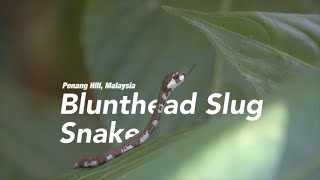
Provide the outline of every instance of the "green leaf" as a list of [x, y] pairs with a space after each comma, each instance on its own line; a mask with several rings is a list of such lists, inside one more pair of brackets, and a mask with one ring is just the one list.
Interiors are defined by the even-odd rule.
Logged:
[[[96, 91], [96, 99], [114, 99], [118, 100], [127, 95], [131, 99], [133, 92], [139, 92], [139, 99], [143, 99], [148, 103], [157, 97], [161, 82], [166, 74], [176, 71], [186, 71], [192, 64], [196, 63], [197, 67], [187, 81], [183, 84], [183, 88], [180, 88], [170, 97], [179, 101], [190, 98], [193, 91], [203, 95], [197, 99], [201, 102], [205, 102], [206, 94], [212, 87], [212, 78], [214, 62], [214, 54], [211, 47], [204, 37], [199, 37], [198, 32], [188, 25], [178, 21], [169, 16], [160, 8], [160, 4], [150, 7], [147, 2], [132, 3], [117, 1], [112, 3], [100, 1], [90, 1], [86, 12], [83, 35], [86, 54], [86, 64], [90, 73], [92, 81], [111, 82], [125, 83], [130, 82], [136, 83], [136, 89], [132, 90], [110, 90]], [[147, 123], [151, 115], [149, 113], [143, 114], [139, 113], [140, 109], [137, 108], [138, 113], [131, 115], [122, 115], [120, 111], [115, 115], [109, 114], [101, 116], [104, 127], [110, 127], [110, 121], [117, 121], [117, 126], [125, 129], [132, 128], [143, 129]], [[197, 118], [197, 119], [182, 115], [163, 116], [166, 120], [162, 122], [155, 136], [168, 133], [187, 126], [204, 121], [205, 117]], [[178, 118], [185, 119], [184, 121], [179, 121]]]
[[[93, 169], [82, 169], [72, 171], [63, 178], [72, 179], [112, 179], [116, 178], [133, 179], [163, 179], [168, 178], [172, 179], [194, 177], [204, 178], [213, 177], [241, 177], [251, 179], [263, 178], [268, 179], [290, 175], [292, 171], [282, 174], [287, 169], [291, 169], [293, 165], [282, 160], [283, 150], [287, 148], [287, 125], [291, 122], [289, 115], [295, 111], [301, 116], [307, 115], [297, 110], [299, 105], [299, 99], [285, 99], [290, 95], [286, 92], [276, 97], [283, 97], [285, 103], [290, 101], [289, 105], [276, 100], [264, 109], [263, 117], [257, 122], [246, 122], [242, 116], [210, 117], [208, 122], [201, 126], [193, 125], [202, 122], [208, 118], [205, 113], [207, 94], [212, 92], [212, 82], [215, 78], [213, 70], [215, 63], [215, 57], [210, 46], [198, 33], [183, 23], [164, 14], [156, 8], [151, 10], [144, 4], [133, 3], [129, 5], [119, 2], [107, 3], [90, 1], [85, 19], [84, 32], [84, 42], [86, 54], [86, 64], [93, 80], [100, 81], [126, 82], [129, 80], [136, 83], [140, 98], [149, 101], [155, 98], [160, 82], [165, 74], [178, 70], [184, 70], [196, 61], [198, 66], [188, 80], [179, 89], [174, 92], [173, 98], [180, 100], [189, 98], [193, 90], [199, 93], [199, 97], [196, 116], [164, 116], [155, 135], [147, 143], [104, 165]], [[230, 29], [226, 32], [220, 29], [214, 31], [219, 34], [218, 39], [220, 44], [216, 46], [229, 53], [227, 57], [241, 57], [240, 61], [232, 58], [230, 62], [253, 82], [259, 93], [264, 94], [272, 89], [278, 88], [280, 84], [293, 77], [314, 68], [318, 67], [317, 62], [302, 59], [304, 52], [299, 51], [301, 56], [291, 55], [297, 59], [300, 59], [303, 63], [291, 59], [280, 52], [290, 53], [282, 49], [275, 51], [261, 45], [267, 42], [271, 43], [270, 34], [252, 19], [240, 15], [230, 13], [230, 17], [226, 15], [221, 15], [220, 19], [212, 20], [208, 18], [197, 23], [210, 26], [204, 22], [225, 22]], [[151, 115], [118, 115], [106, 115], [102, 117], [107, 128], [111, 120], [116, 120], [120, 128], [143, 128]], [[97, 99], [120, 98], [124, 95], [132, 95], [132, 91], [96, 91]], [[244, 83], [233, 79], [239, 78], [237, 73], [225, 73], [235, 86], [232, 91], [236, 89], [247, 98], [246, 93], [250, 86]], [[246, 37], [239, 42], [231, 38], [238, 34], [244, 37], [254, 35], [252, 41]], [[313, 107], [317, 98], [311, 99], [305, 107]], [[254, 72], [259, 71], [258, 74], [244, 74], [248, 68]], [[306, 58], [314, 57], [307, 48]], [[190, 127], [182, 132], [175, 132], [182, 127]], [[241, 43], [245, 44], [254, 50], [244, 49]], [[303, 90], [297, 88], [293, 96], [297, 95]], [[281, 164], [284, 171], [278, 172], [277, 167]], [[242, 27], [237, 33], [231, 32], [238, 27]], [[300, 140], [289, 144], [294, 146], [298, 145]], [[309, 118], [307, 124], [313, 124], [314, 120]], [[294, 157], [298, 153], [293, 153], [287, 159]], [[315, 92], [309, 92], [311, 97], [315, 96]], [[316, 118], [319, 112], [313, 112]], [[251, 60], [257, 58], [258, 62]], [[182, 11], [190, 13], [194, 11]], [[289, 44], [290, 48], [295, 45]]]
[[273, 89], [278, 88], [280, 84], [302, 72], [306, 72], [307, 70], [320, 67], [320, 15], [312, 14], [313, 15], [295, 14], [252, 12], [211, 13], [205, 13], [197, 11], [178, 9], [166, 6], [162, 6], [164, 10], [171, 14], [176, 15], [198, 28], [205, 35], [212, 45], [218, 48], [221, 52], [249, 81], [251, 81], [259, 93], [263, 95]]
[[[264, 28], [253, 20], [248, 20], [239, 13], [230, 13], [226, 15], [217, 15], [212, 17], [206, 14], [190, 11], [176, 10], [177, 12], [190, 13], [189, 18], [194, 16], [199, 19], [208, 16], [205, 20], [211, 23], [208, 19], [220, 24], [225, 23], [227, 27], [236, 32], [227, 31], [211, 28], [217, 34], [219, 41], [219, 49], [223, 49], [228, 54], [227, 58], [238, 70], [232, 69], [229, 63], [224, 64], [224, 69], [220, 69], [216, 62], [217, 57], [205, 38], [200, 36], [197, 30], [186, 24], [165, 14], [161, 9], [159, 4], [150, 7], [147, 2], [129, 4], [121, 2], [108, 3], [101, 1], [90, 1], [87, 5], [87, 10], [84, 20], [83, 37], [86, 65], [90, 74], [92, 81], [113, 82], [127, 83], [131, 81], [137, 84], [136, 89], [127, 91], [95, 91], [96, 99], [119, 99], [125, 95], [132, 96], [134, 91], [139, 92], [139, 97], [149, 102], [156, 98], [160, 83], [167, 73], [186, 70], [192, 64], [196, 63], [197, 67], [190, 77], [172, 98], [180, 101], [190, 97], [192, 92], [199, 92], [198, 104], [205, 104], [207, 95], [213, 90], [228, 91], [237, 99], [247, 99], [256, 98], [255, 87], [261, 95], [270, 90], [276, 88], [284, 81], [311, 68], [275, 52], [257, 44], [252, 40], [239, 38], [252, 35], [258, 41], [270, 41], [270, 36]], [[162, 121], [156, 136], [172, 132], [180, 128], [187, 127], [206, 120], [205, 115], [199, 115], [207, 106], [197, 107], [197, 118], [191, 118], [187, 116], [165, 116], [166, 121]], [[116, 120], [118, 126], [126, 129], [133, 128], [143, 129], [151, 114], [122, 115], [119, 111], [115, 116], [110, 114], [101, 116], [104, 127], [109, 127], [111, 121]], [[312, 42], [306, 42], [306, 47], [297, 43], [288, 42], [288, 49], [296, 44], [302, 47], [299, 51], [293, 48], [294, 52], [302, 53], [297, 58], [302, 59], [302, 62], [309, 62], [302, 57], [306, 53], [306, 58], [313, 57], [314, 53], [310, 52], [308, 45]], [[200, 7], [215, 7], [219, 4], [208, 2]], [[188, 119], [181, 123], [175, 119]], [[274, 38], [278, 41], [282, 41], [280, 36]], [[246, 77], [240, 76], [238, 69]], [[210, 26], [204, 22], [196, 20], [205, 25]], [[240, 33], [240, 37], [235, 33]], [[287, 39], [283, 40], [285, 44]]]
[[[197, 126], [172, 136], [157, 138], [142, 145], [106, 164], [94, 169], [82, 169], [74, 171], [64, 177], [70, 179], [112, 179], [116, 178], [123, 179], [232, 179], [282, 179], [307, 179], [320, 177], [320, 162], [319, 158], [320, 146], [318, 142], [320, 124], [319, 119], [320, 114], [319, 97], [320, 86], [317, 82], [320, 76], [320, 71], [306, 75], [287, 85], [278, 93], [267, 98], [261, 118], [254, 122], [246, 121], [244, 116], [231, 115], [214, 117], [204, 125]], [[227, 131], [223, 129], [224, 125], [230, 127]], [[304, 87], [296, 85], [304, 83]]]

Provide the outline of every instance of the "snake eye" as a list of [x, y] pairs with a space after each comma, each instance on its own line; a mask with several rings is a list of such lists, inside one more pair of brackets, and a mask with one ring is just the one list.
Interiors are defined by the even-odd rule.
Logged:
[[179, 80], [179, 75], [177, 74], [176, 73], [173, 77], [173, 79], [177, 80], [178, 78]]

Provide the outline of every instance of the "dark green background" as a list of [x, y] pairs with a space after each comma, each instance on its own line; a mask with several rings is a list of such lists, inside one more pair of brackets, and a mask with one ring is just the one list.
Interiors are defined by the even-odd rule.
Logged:
[[[249, 99], [258, 97], [254, 88], [206, 39], [197, 29], [161, 9], [161, 5], [212, 12], [245, 11], [252, 11], [304, 13], [319, 13], [320, 2], [315, 0], [256, 1], [234, 1], [230, 0], [214, 1], [161, 1], [153, 0], [139, 1], [135, 0], [125, 1], [52, 1], [28, 0], [26, 1], [7, 1], [1, 2], [0, 50], [1, 92], [0, 115], [1, 119], [0, 154], [0, 179], [40, 179], [61, 176], [68, 178], [74, 173], [86, 174], [86, 171], [73, 171], [74, 159], [80, 155], [90, 155], [106, 150], [111, 145], [81, 144], [61, 144], [58, 140], [62, 137], [61, 126], [68, 121], [76, 121], [80, 127], [108, 127], [111, 120], [117, 120], [118, 127], [143, 129], [150, 115], [107, 115], [99, 116], [77, 115], [60, 115], [62, 92], [62, 82], [116, 81], [123, 82], [131, 81], [136, 83], [140, 98], [147, 101], [155, 98], [162, 78], [168, 73], [179, 70], [185, 70], [196, 62], [197, 67], [190, 78], [174, 93], [173, 98], [180, 100], [191, 97], [191, 92], [198, 92], [197, 114], [190, 116], [165, 116], [151, 141], [161, 138], [164, 144], [170, 136], [179, 136], [180, 131], [185, 131], [215, 117], [209, 117], [203, 112], [207, 108], [206, 97], [214, 91], [231, 91], [235, 99]], [[304, 142], [312, 137], [319, 137], [315, 130], [314, 134], [301, 133], [312, 127], [319, 127], [318, 121], [307, 124], [299, 122], [295, 119], [287, 126], [290, 136], [284, 144], [289, 144], [286, 148], [295, 149], [298, 143]], [[297, 108], [293, 115], [308, 120], [316, 119], [319, 114], [316, 89], [310, 82], [309, 86], [312, 92], [305, 104], [315, 108], [313, 116], [306, 114], [306, 110]], [[216, 137], [228, 137], [225, 132], [232, 134], [232, 128], [249, 123], [244, 120], [236, 120], [231, 123], [219, 123], [214, 125], [217, 129], [211, 133]], [[280, 174], [299, 177], [291, 174], [290, 165], [302, 162], [296, 154], [292, 156], [283, 152], [282, 164], [277, 167]], [[98, 99], [120, 98], [124, 95], [131, 95], [133, 91], [110, 91], [96, 92], [90, 91], [90, 98]], [[141, 167], [136, 172], [132, 166], [111, 175], [117, 177], [127, 171], [138, 177], [140, 172], [144, 172], [144, 164], [153, 157], [133, 165]], [[300, 145], [307, 148], [303, 154], [310, 154], [311, 158], [318, 159], [318, 155], [313, 151], [318, 148], [317, 139], [313, 139], [309, 142], [315, 146]], [[232, 174], [234, 170], [246, 172], [240, 162], [233, 166], [218, 172]], [[305, 89], [299, 89], [287, 97], [295, 108], [300, 101], [294, 99]], [[315, 162], [308, 172], [319, 169], [319, 162]], [[155, 164], [165, 166], [167, 162], [159, 162], [155, 159]], [[264, 155], [252, 158], [262, 162]], [[304, 179], [320, 177], [312, 174]], [[292, 90], [305, 84], [297, 84]], [[174, 146], [172, 151], [182, 146]], [[305, 82], [301, 80], [291, 84]], [[172, 172], [180, 172], [173, 168]], [[269, 145], [262, 143], [262, 147]], [[303, 155], [300, 159], [307, 159]], [[224, 146], [229, 149], [233, 146]]]

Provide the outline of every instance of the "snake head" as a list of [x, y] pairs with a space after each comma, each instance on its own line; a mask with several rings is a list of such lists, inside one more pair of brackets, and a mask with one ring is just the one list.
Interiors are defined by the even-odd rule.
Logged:
[[189, 75], [192, 71], [195, 66], [194, 64], [187, 73], [181, 72], [175, 72], [167, 75], [164, 81], [163, 82], [162, 87], [165, 92], [169, 92], [174, 90], [177, 87], [184, 81], [185, 77]]
[[181, 72], [176, 72], [169, 74], [165, 79], [164, 84], [165, 88], [170, 91], [174, 90], [177, 87], [183, 82], [185, 77], [185, 73]]

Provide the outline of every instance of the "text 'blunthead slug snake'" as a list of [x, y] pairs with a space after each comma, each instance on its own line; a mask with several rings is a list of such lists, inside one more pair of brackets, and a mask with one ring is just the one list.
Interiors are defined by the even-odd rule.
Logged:
[[127, 142], [118, 146], [111, 150], [104, 153], [99, 154], [94, 157], [82, 157], [77, 160], [75, 164], [75, 168], [89, 168], [98, 166], [103, 164], [111, 160], [140, 145], [144, 143], [149, 137], [154, 130], [160, 120], [160, 118], [169, 95], [177, 87], [178, 87], [191, 72], [196, 65], [193, 65], [188, 73], [180, 72], [174, 72], [167, 75], [164, 79], [161, 84], [160, 91], [157, 99], [157, 103], [151, 118], [144, 130], [132, 138]]

